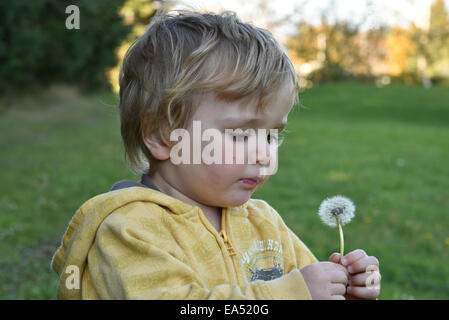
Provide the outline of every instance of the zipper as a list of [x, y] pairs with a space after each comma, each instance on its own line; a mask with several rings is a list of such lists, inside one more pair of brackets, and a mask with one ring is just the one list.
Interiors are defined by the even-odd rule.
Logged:
[[236, 253], [234, 247], [233, 247], [231, 242], [230, 242], [224, 229], [222, 229], [219, 233], [219, 234], [223, 240], [226, 245], [228, 252], [231, 257], [236, 255]]
[[237, 284], [243, 283], [240, 275], [237, 269], [239, 264], [236, 261], [237, 254], [226, 232], [226, 221], [225, 217], [227, 216], [225, 208], [222, 208], [222, 216], [221, 231], [219, 232], [214, 228], [208, 220], [206, 216], [202, 212], [198, 207], [200, 213], [199, 216], [202, 221], [204, 226], [213, 234], [217, 237], [222, 239], [226, 249], [222, 247], [222, 254], [225, 255], [226, 250], [228, 254], [228, 260], [225, 256], [225, 263], [227, 267], [229, 274], [234, 282]]
[[226, 230], [226, 220], [225, 218], [226, 214], [226, 210], [224, 207], [222, 210], [221, 232], [220, 230], [219, 234], [220, 236], [223, 240], [227, 248], [228, 252], [231, 257], [236, 256], [236, 252], [232, 244], [227, 235]]
[[227, 228], [227, 221], [229, 221], [229, 217], [227, 213], [227, 209], [223, 208], [222, 211], [222, 221], [221, 230], [219, 234], [226, 246], [233, 269], [233, 272], [238, 285], [243, 285], [245, 282], [242, 272], [240, 270], [240, 266], [236, 251], [233, 246], [231, 241], [226, 232]]

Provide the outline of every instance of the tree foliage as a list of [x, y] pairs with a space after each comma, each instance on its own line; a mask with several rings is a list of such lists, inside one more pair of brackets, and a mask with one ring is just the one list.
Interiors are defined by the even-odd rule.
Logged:
[[[78, 85], [83, 89], [95, 89], [103, 86], [107, 83], [104, 70], [116, 64], [117, 60], [114, 50], [128, 34], [131, 28], [123, 24], [117, 10], [123, 5], [123, 1], [117, 0], [62, 0], [15, 0], [15, 1], [0, 1], [0, 91], [19, 91], [37, 86], [46, 86], [52, 83], [59, 82]], [[80, 11], [80, 29], [67, 30], [65, 22], [68, 16], [65, 12], [67, 6], [72, 4], [78, 6]]]
[[449, 15], [443, 0], [436, 0], [431, 7], [428, 35], [427, 54], [429, 61], [429, 72], [432, 77], [449, 77]]
[[149, 23], [156, 13], [157, 8], [162, 5], [162, 1], [158, 2], [155, 2], [147, 0], [127, 0], [120, 9], [119, 13], [123, 18], [123, 23], [131, 28], [127, 36], [118, 46], [116, 50], [116, 55], [118, 62], [117, 64], [107, 70], [107, 76], [112, 89], [116, 92], [118, 92], [119, 88], [118, 80], [121, 62], [127, 50], [136, 39], [144, 33]]
[[338, 80], [346, 78], [373, 79], [378, 76], [387, 75], [408, 82], [419, 82], [425, 78], [434, 82], [449, 78], [449, 16], [444, 0], [435, 0], [430, 7], [430, 16], [427, 25], [419, 27], [412, 22], [408, 28], [381, 26], [375, 29], [363, 30], [359, 25], [345, 21], [334, 19], [333, 23], [329, 23], [326, 14], [335, 11], [330, 8], [324, 12], [320, 24], [314, 25], [302, 21], [297, 24], [296, 33], [288, 39], [287, 45], [299, 63], [314, 66], [313, 71], [305, 75], [314, 81]]

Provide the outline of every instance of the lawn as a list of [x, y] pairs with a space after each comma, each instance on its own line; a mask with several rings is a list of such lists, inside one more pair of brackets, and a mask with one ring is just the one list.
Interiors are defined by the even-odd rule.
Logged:
[[[296, 107], [290, 116], [284, 143], [280, 149], [279, 170], [255, 196], [264, 199], [280, 212], [287, 223], [321, 260], [327, 260], [328, 256], [339, 249], [338, 231], [322, 224], [316, 213], [321, 201], [330, 196], [340, 194], [350, 197], [356, 204], [356, 217], [345, 229], [346, 252], [359, 247], [380, 259], [382, 278], [381, 299], [449, 299], [449, 111], [449, 87], [424, 88], [393, 85], [381, 88], [364, 84], [341, 83], [318, 86], [301, 94], [301, 107]], [[87, 96], [70, 95], [54, 98], [42, 96], [22, 98], [10, 109], [0, 108], [0, 207], [0, 299], [55, 299], [57, 276], [49, 267], [51, 258], [72, 215], [83, 202], [94, 195], [107, 191], [114, 182], [124, 179], [139, 179], [126, 168], [120, 139], [117, 107], [118, 99], [112, 94], [92, 94]]]

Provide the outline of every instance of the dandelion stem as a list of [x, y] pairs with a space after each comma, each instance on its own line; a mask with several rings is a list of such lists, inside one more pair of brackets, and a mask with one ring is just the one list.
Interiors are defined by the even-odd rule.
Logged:
[[344, 239], [343, 230], [341, 225], [340, 218], [337, 216], [336, 218], [339, 230], [340, 240], [340, 264], [343, 257], [344, 249]]

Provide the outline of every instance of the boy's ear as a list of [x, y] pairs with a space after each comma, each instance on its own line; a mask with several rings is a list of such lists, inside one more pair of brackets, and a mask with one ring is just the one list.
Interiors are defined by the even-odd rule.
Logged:
[[148, 150], [156, 160], [161, 160], [161, 161], [169, 159], [170, 155], [170, 149], [168, 145], [162, 139], [160, 134], [160, 130], [154, 130], [151, 132], [145, 128], [148, 128], [147, 124], [149, 113], [144, 118], [142, 125], [142, 138], [145, 145]]
[[169, 146], [165, 144], [160, 135], [159, 130], [156, 130], [152, 132], [147, 134], [143, 133], [143, 140], [145, 145], [154, 158], [161, 161], [166, 160], [170, 158], [170, 150]]

